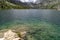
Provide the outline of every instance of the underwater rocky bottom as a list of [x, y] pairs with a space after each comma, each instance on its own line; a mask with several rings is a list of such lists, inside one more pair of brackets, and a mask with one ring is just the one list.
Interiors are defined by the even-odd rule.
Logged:
[[[6, 23], [0, 25], [0, 38], [4, 38], [5, 36], [7, 36], [6, 38], [6, 40], [9, 39], [9, 40], [13, 40], [11, 39], [12, 36], [13, 38], [17, 38], [16, 40], [60, 40], [60, 31], [59, 30], [60, 30], [60, 28], [59, 25], [53, 24], [48, 22], [44, 22], [44, 21], [29, 21], [28, 23], [27, 21], [13, 21], [13, 22], [6, 22]], [[10, 36], [10, 39], [8, 37], [7, 35], [9, 35]], [[14, 36], [14, 33], [16, 33], [16, 35]], [[4, 34], [7, 33], [7, 35]], [[9, 34], [9, 32], [11, 33]], [[20, 37], [21, 39], [19, 39]], [[9, 30], [11, 30], [9, 31]], [[13, 34], [11, 35], [11, 34]], [[16, 35], [18, 35], [16, 36]], [[5, 36], [4, 36], [5, 35]], [[15, 39], [14, 40], [15, 40]]]

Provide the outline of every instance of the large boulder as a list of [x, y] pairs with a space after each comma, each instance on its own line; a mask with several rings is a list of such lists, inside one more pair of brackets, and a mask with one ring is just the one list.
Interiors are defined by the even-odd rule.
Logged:
[[12, 30], [8, 30], [8, 31], [4, 33], [4, 38], [3, 36], [4, 40], [19, 40], [20, 39], [16, 33], [12, 32]]
[[4, 35], [2, 39], [1, 37], [0, 40], [25, 40], [26, 38], [27, 32], [25, 31], [21, 31], [20, 29], [20, 32], [15, 32], [15, 29], [14, 31], [10, 30], [9, 30], [5, 32], [4, 31]]

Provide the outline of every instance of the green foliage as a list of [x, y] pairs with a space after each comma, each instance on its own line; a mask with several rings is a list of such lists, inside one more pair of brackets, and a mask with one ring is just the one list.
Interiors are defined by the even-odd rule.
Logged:
[[24, 9], [29, 8], [24, 6], [14, 4], [3, 0], [1, 1], [0, 2], [0, 9]]

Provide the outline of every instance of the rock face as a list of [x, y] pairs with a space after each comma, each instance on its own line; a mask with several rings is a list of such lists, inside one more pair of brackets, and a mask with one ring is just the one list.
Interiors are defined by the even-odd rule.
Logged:
[[13, 32], [10, 30], [8, 30], [8, 31], [4, 33], [4, 38], [3, 36], [4, 40], [19, 40], [20, 39], [17, 34]]
[[[25, 31], [21, 31], [17, 33], [16, 33], [11, 30], [7, 30], [9, 31], [5, 32], [3, 38], [0, 38], [0, 40], [25, 40], [26, 38], [26, 36], [27, 32]], [[18, 35], [18, 33], [19, 33], [19, 34]]]
[[4, 38], [0, 38], [0, 40], [4, 40]]

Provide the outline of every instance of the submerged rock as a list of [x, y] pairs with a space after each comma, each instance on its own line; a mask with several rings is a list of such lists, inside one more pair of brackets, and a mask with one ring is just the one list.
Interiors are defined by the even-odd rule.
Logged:
[[20, 32], [21, 37], [24, 38], [26, 36], [27, 32], [25, 31], [21, 31], [23, 32]]

